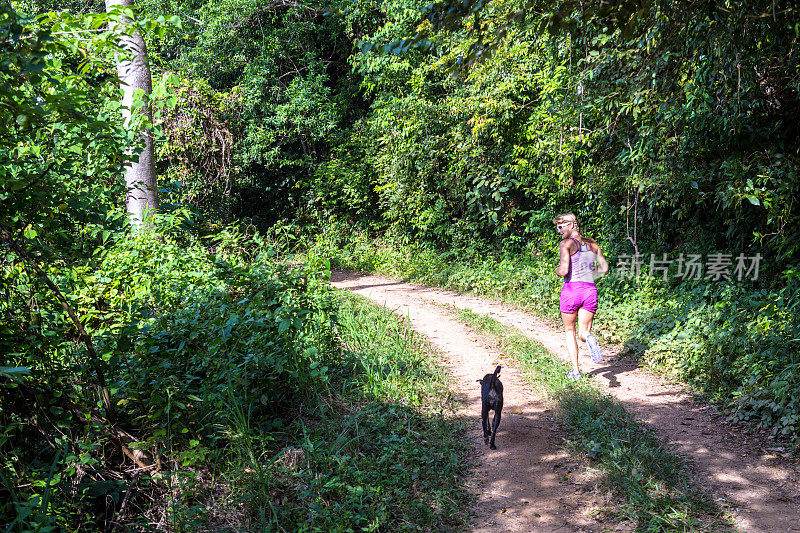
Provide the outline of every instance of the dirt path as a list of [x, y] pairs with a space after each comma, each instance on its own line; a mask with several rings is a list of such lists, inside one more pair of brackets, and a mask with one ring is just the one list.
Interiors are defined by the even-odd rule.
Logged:
[[[580, 477], [576, 462], [558, 450], [561, 443], [544, 402], [532, 392], [515, 368], [502, 362], [502, 356], [445, 311], [441, 305], [450, 305], [488, 315], [505, 324], [516, 327], [555, 354], [565, 358], [563, 334], [544, 321], [504, 305], [475, 297], [374, 276], [334, 271], [332, 285], [358, 293], [408, 316], [414, 328], [427, 337], [446, 357], [467, 416], [474, 419], [475, 432], [471, 436], [477, 451], [474, 488], [478, 496], [476, 532], [601, 531], [605, 528], [591, 513], [601, 502]], [[638, 368], [613, 348], [606, 349], [606, 361], [596, 365], [582, 353], [582, 369], [617, 398], [639, 419], [651, 425], [675, 453], [683, 456], [696, 473], [698, 484], [707, 488], [718, 501], [729, 507], [742, 531], [760, 533], [800, 531], [800, 469], [781, 457], [782, 449], [765, 446], [761, 437], [756, 438], [723, 424], [714, 410], [696, 402], [680, 388]], [[505, 386], [505, 404], [495, 452], [484, 445], [480, 428], [480, 393], [476, 379], [491, 371], [498, 362], [503, 365], [502, 380]]]

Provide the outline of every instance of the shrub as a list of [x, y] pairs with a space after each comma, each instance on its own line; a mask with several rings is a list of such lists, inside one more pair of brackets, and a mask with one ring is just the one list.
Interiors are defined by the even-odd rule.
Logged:
[[[282, 403], [314, 396], [328, 381], [327, 361], [336, 346], [331, 323], [333, 305], [318, 263], [302, 267], [279, 262], [259, 238], [227, 228], [204, 242], [178, 229], [172, 217], [164, 217], [153, 231], [122, 240], [106, 250], [97, 268], [83, 267], [75, 281], [59, 280], [95, 342], [116, 414], [113, 426], [108, 424], [111, 414], [96, 401], [94, 375], [86, 372], [89, 363], [86, 351], [62, 320], [50, 320], [39, 326], [43, 337], [62, 336], [67, 340], [57, 344], [43, 343], [28, 352], [17, 352], [12, 362], [27, 371], [0, 375], [0, 419], [3, 429], [0, 440], [1, 521], [23, 528], [53, 526], [74, 529], [111, 518], [136, 476], [124, 467], [125, 456], [175, 472], [204, 464], [208, 456], [222, 451], [230, 438], [228, 413], [232, 391], [249, 401], [246, 408], [254, 414], [275, 414]], [[147, 497], [130, 503], [150, 513]], [[156, 482], [150, 490], [162, 490]]]

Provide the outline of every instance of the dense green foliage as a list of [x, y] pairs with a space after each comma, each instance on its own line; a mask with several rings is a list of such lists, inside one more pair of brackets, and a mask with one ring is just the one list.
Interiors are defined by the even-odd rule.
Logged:
[[[4, 135], [0, 142], [0, 223], [7, 232], [33, 246], [53, 259], [62, 253], [84, 256], [109, 237], [100, 231], [119, 228], [117, 200], [124, 190], [115, 176], [122, 148], [129, 138], [114, 112], [118, 106], [113, 85], [102, 82], [109, 78], [103, 67], [105, 55], [114, 50], [107, 34], [84, 40], [58, 39], [52, 35], [75, 30], [79, 23], [69, 18], [35, 21], [22, 18], [4, 2], [0, 6], [2, 30], [0, 74], [0, 102]], [[85, 20], [88, 25], [103, 24], [107, 18], [100, 16]]]
[[[252, 0], [178, 2], [140, 1], [142, 11], [153, 16], [179, 13], [187, 22], [185, 31], [168, 39], [155, 40], [150, 46], [164, 67], [178, 70], [186, 77], [185, 84], [191, 87], [180, 94], [179, 109], [190, 108], [194, 121], [179, 123], [179, 129], [189, 128], [207, 140], [193, 139], [193, 156], [202, 158], [203, 143], [216, 143], [210, 151], [230, 160], [210, 168], [206, 161], [186, 161], [188, 171], [200, 171], [191, 179], [181, 181], [191, 191], [201, 184], [216, 182], [214, 186], [230, 198], [221, 216], [249, 216], [264, 226], [280, 217], [291, 218], [306, 208], [306, 190], [315, 168], [337, 142], [339, 130], [362, 105], [358, 92], [358, 80], [354, 80], [348, 63], [352, 42], [347, 38], [344, 20], [324, 15], [329, 6], [324, 3], [265, 2]], [[180, 138], [168, 134], [165, 143], [186, 149]], [[221, 131], [230, 131], [230, 139], [217, 134]]]
[[[800, 378], [798, 305], [800, 122], [800, 10], [765, 0], [720, 1], [635, 0], [593, 8], [575, 0], [504, 0], [429, 4], [415, 1], [139, 0], [135, 26], [146, 37], [157, 82], [154, 89], [155, 123], [123, 126], [113, 62], [119, 51], [106, 24], [122, 14], [105, 14], [102, 1], [0, 1], [0, 371], [0, 484], [0, 515], [17, 529], [93, 527], [149, 509], [138, 526], [159, 522], [161, 512], [179, 529], [221, 523], [202, 503], [223, 493], [232, 520], [257, 527], [329, 529], [343, 515], [353, 528], [436, 521], [455, 528], [462, 498], [440, 490], [459, 474], [453, 426], [430, 408], [432, 392], [418, 393], [430, 364], [387, 317], [332, 300], [324, 284], [323, 255], [355, 268], [381, 270], [431, 283], [505, 297], [552, 315], [558, 283], [551, 269], [557, 243], [550, 221], [557, 212], [574, 211], [617, 267], [625, 254], [643, 253], [642, 275], [608, 277], [600, 283], [605, 304], [600, 325], [607, 340], [619, 340], [650, 364], [689, 381], [728, 407], [733, 419], [746, 419], [796, 441], [800, 422]], [[131, 238], [124, 213], [123, 153], [142, 127], [154, 127], [164, 211], [151, 233]], [[717, 254], [761, 256], [759, 276], [696, 279], [648, 277], [648, 258]], [[305, 267], [285, 263], [251, 230], [253, 224], [280, 249], [308, 242], [313, 250]], [[355, 334], [365, 315], [379, 324], [368, 342]], [[422, 431], [437, 434], [442, 448], [417, 446]], [[207, 473], [227, 472], [221, 485], [208, 484]], [[384, 466], [415, 465], [398, 471], [396, 485]], [[245, 511], [236, 511], [235, 494], [244, 494]]]
[[[255, 234], [197, 221], [215, 221], [231, 212], [226, 192], [230, 160], [212, 153], [229, 149], [235, 130], [208, 109], [209, 86], [175, 88], [177, 77], [169, 76], [152, 92], [161, 113], [161, 155], [170, 213], [155, 216], [149, 230], [130, 236], [124, 213], [124, 186], [120, 174], [124, 148], [145, 123], [122, 124], [113, 56], [120, 53], [105, 25], [121, 13], [74, 16], [65, 13], [26, 17], [2, 2], [0, 97], [7, 136], [2, 139], [0, 190], [0, 238], [0, 520], [9, 531], [112, 530], [118, 525], [146, 531], [165, 521], [173, 529], [221, 528], [348, 530], [368, 528], [391, 530], [406, 525], [456, 527], [463, 521], [465, 497], [459, 482], [466, 450], [456, 437], [462, 429], [446, 416], [446, 384], [418, 338], [388, 314], [332, 299], [322, 261], [293, 266]], [[144, 18], [135, 27], [152, 38], [169, 39], [163, 30], [170, 18]], [[187, 123], [207, 128], [209, 138], [193, 139], [184, 132]], [[364, 316], [383, 325], [364, 332]], [[220, 95], [212, 104], [237, 101]], [[27, 10], [43, 7], [20, 2]]]
[[[168, 216], [162, 231], [126, 239], [104, 252], [101, 264], [81, 272], [69, 295], [97, 344], [117, 414], [111, 426], [83, 374], [87, 357], [75, 343], [62, 343], [58, 352], [39, 345], [39, 361], [25, 349], [10, 356], [9, 364], [28, 365], [28, 374], [2, 384], [2, 476], [4, 500], [0, 515], [18, 531], [51, 525], [69, 530], [98, 527], [113, 519], [146, 529], [164, 513], [179, 530], [217, 523], [238, 527], [311, 527], [323, 530], [402, 523], [457, 523], [465, 500], [457, 481], [466, 450], [457, 443], [458, 426], [443, 418], [442, 391], [445, 387], [418, 338], [386, 311], [380, 313], [348, 301], [340, 308], [333, 300], [320, 265], [300, 268], [279, 262], [263, 241], [227, 230], [213, 235], [206, 244], [167, 224]], [[138, 469], [127, 466], [122, 454], [138, 457]], [[364, 319], [380, 325], [364, 332]], [[223, 478], [215, 481], [204, 474], [209, 470]], [[121, 515], [121, 504], [129, 498], [127, 514]]]
[[[553, 213], [574, 210], [594, 233], [610, 241], [610, 255], [638, 250], [645, 253], [722, 252], [764, 255], [762, 278], [770, 286], [783, 274], [792, 275], [796, 256], [798, 141], [798, 59], [796, 53], [800, 15], [794, 8], [778, 9], [770, 1], [681, 3], [669, 0], [625, 3], [604, 9], [584, 8], [575, 0], [474, 2], [474, 15], [448, 18], [446, 5], [422, 15], [427, 3], [383, 1], [293, 3], [221, 0], [173, 2], [141, 1], [148, 16], [182, 15], [185, 30], [151, 42], [158, 64], [184, 75], [178, 106], [162, 152], [182, 166], [173, 172], [191, 203], [221, 202], [218, 216], [248, 216], [261, 225], [280, 219], [306, 227], [328, 224], [331, 219], [444, 247], [478, 241], [512, 251], [546, 236]], [[189, 141], [179, 134], [181, 127], [204, 133]], [[424, 37], [425, 46], [413, 46], [403, 38]]]
[[[11, 490], [1, 513], [21, 529], [34, 524], [77, 528], [82, 521], [111, 519], [115, 505], [105, 506], [102, 501], [107, 494], [117, 505], [133, 477], [121, 470], [122, 451], [141, 450], [138, 465], [148, 470], [154, 463], [169, 471], [193, 465], [224, 444], [226, 431], [218, 423], [236, 390], [249, 407], [261, 409], [253, 414], [274, 413], [278, 405], [319, 389], [328, 379], [319, 360], [334, 346], [327, 315], [332, 305], [325, 300], [313, 271], [303, 276], [273, 264], [269, 255], [258, 252], [257, 242], [247, 251], [241, 238], [226, 233], [215, 237], [215, 254], [173, 232], [128, 238], [108, 249], [96, 267], [80, 269], [74, 281], [59, 280], [92, 338], [103, 361], [101, 369], [115, 405], [114, 426], [107, 426], [112, 413], [99, 410], [92, 377], [87, 379], [87, 353], [69, 337], [67, 326], [47, 321], [29, 326], [30, 342], [7, 354], [6, 364], [27, 368], [27, 375], [3, 384], [3, 477], [29, 489]], [[63, 337], [56, 346], [35, 342], [36, 332], [46, 338]], [[107, 509], [97, 515], [96, 504]]]
[[[575, 0], [475, 2], [476, 13], [440, 26], [436, 9], [424, 18], [425, 3], [384, 1], [287, 3], [246, 0], [202, 0], [182, 2], [140, 1], [142, 13], [154, 19], [178, 14], [185, 21], [180, 31], [148, 36], [154, 64], [182, 75], [177, 109], [163, 117], [166, 131], [161, 150], [166, 180], [175, 181], [176, 201], [187, 201], [216, 218], [246, 215], [263, 224], [277, 220], [326, 225], [331, 217], [442, 246], [475, 240], [513, 250], [546, 234], [552, 213], [575, 210], [596, 234], [611, 241], [611, 253], [629, 252], [628, 237], [643, 253], [702, 252], [763, 253], [766, 285], [794, 272], [797, 220], [798, 110], [798, 11], [766, 1], [681, 3], [670, 0], [631, 2], [603, 9], [583, 8]], [[412, 35], [425, 36], [425, 48], [401, 40]]]

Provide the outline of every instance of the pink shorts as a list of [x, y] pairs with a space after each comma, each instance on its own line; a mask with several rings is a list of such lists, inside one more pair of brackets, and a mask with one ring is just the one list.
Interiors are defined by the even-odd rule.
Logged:
[[563, 313], [577, 313], [578, 309], [582, 308], [593, 313], [598, 310], [597, 295], [597, 289], [595, 284], [587, 282], [567, 282], [563, 284], [560, 295], [560, 311]]

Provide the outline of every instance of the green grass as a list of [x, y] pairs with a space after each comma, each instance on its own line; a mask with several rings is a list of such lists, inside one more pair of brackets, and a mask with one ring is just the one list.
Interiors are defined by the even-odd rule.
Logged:
[[570, 434], [568, 445], [572, 453], [587, 457], [600, 472], [599, 481], [614, 493], [619, 504], [601, 512], [619, 520], [627, 520], [635, 524], [638, 531], [736, 531], [710, 496], [692, 486], [688, 473], [681, 459], [668, 452], [649, 429], [637, 420], [614, 398], [600, 392], [590, 379], [573, 384], [565, 379], [569, 365], [554, 358], [538, 343], [484, 315], [479, 315], [467, 310], [459, 310], [459, 318], [480, 333], [496, 337], [506, 353], [514, 357], [532, 384], [551, 398], [557, 408], [559, 419]]
[[348, 351], [346, 359], [350, 375], [344, 376], [340, 383], [349, 390], [343, 390], [342, 394], [363, 396], [372, 400], [396, 402], [419, 406], [432, 399], [446, 395], [447, 373], [432, 359], [430, 349], [421, 336], [411, 329], [409, 323], [383, 307], [371, 305], [365, 300], [349, 293], [339, 293], [338, 333]]
[[337, 361], [328, 362], [331, 379], [329, 390], [306, 408], [294, 409], [294, 420], [281, 427], [258, 426], [241, 403], [231, 403], [232, 425], [236, 430], [229, 453], [230, 493], [239, 495], [228, 507], [241, 503], [245, 505], [247, 529], [274, 531], [460, 531], [466, 527], [470, 499], [462, 481], [470, 449], [462, 437], [464, 424], [453, 417], [446, 373], [436, 364], [426, 343], [403, 319], [356, 296], [340, 292], [337, 333], [345, 347]]

